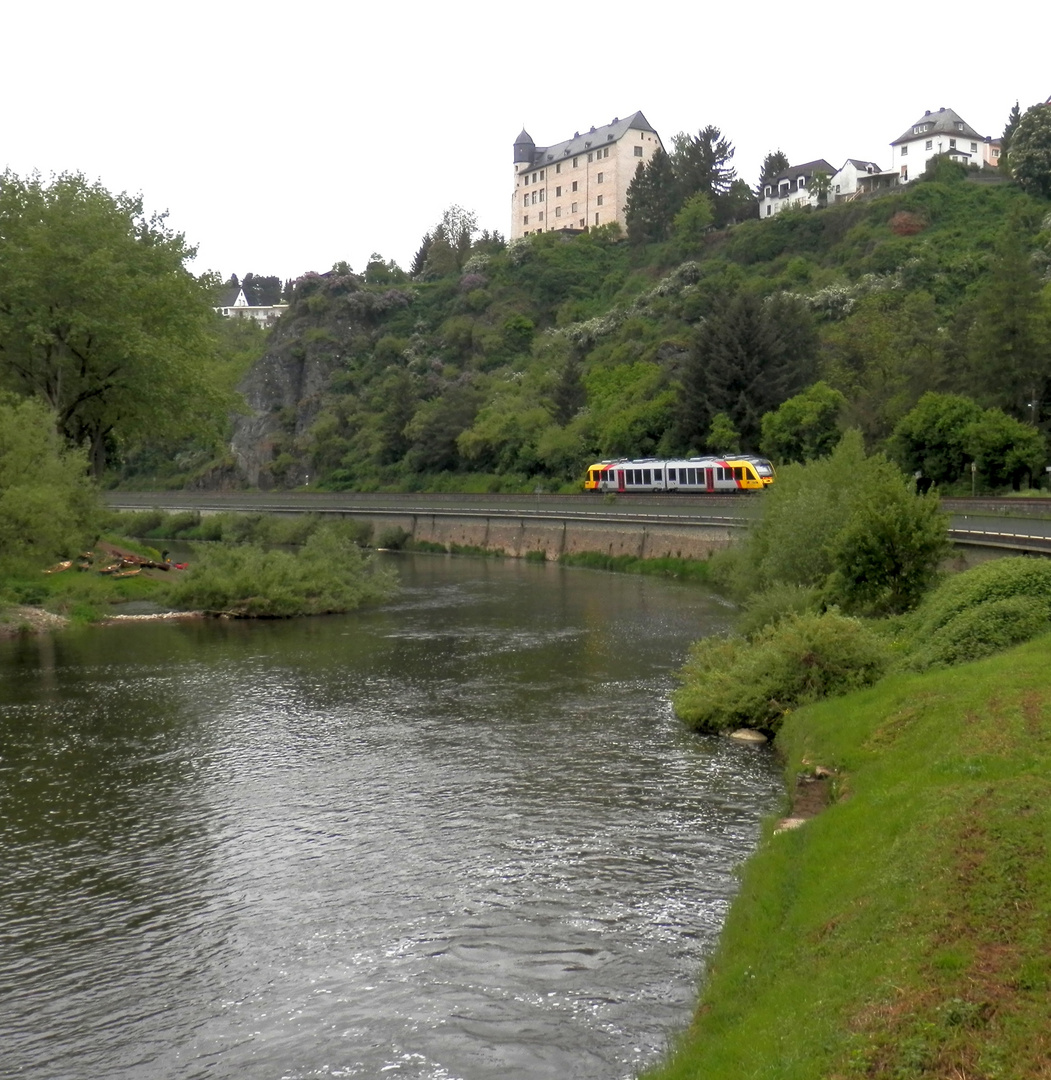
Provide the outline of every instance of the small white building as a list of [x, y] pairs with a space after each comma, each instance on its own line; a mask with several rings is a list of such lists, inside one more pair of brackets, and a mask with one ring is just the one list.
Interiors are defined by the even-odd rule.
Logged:
[[982, 136], [963, 120], [954, 110], [942, 107], [934, 113], [930, 109], [891, 144], [893, 158], [891, 171], [897, 174], [900, 183], [906, 183], [922, 175], [929, 160], [938, 154], [947, 154], [951, 159], [966, 164], [998, 166], [999, 140], [988, 136]]
[[819, 190], [815, 189], [813, 182], [816, 175], [823, 174], [831, 180], [836, 171], [826, 160], [820, 159], [791, 167], [776, 177], [767, 178], [759, 202], [759, 215], [761, 219], [770, 217], [791, 206], [818, 206], [822, 200]]
[[224, 317], [231, 318], [250, 318], [265, 327], [272, 325], [288, 308], [288, 304], [266, 305], [250, 305], [241, 287], [237, 287], [236, 291], [232, 288], [228, 290], [215, 310]]
[[843, 166], [832, 176], [828, 199], [829, 204], [847, 201], [858, 193], [860, 187], [859, 183], [860, 177], [869, 177], [883, 173], [880, 166], [874, 162], [857, 159], [847, 159]]

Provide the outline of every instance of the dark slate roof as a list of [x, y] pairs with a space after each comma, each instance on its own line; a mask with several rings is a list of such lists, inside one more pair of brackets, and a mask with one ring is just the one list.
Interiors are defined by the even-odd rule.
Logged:
[[[651, 126], [640, 110], [625, 119], [616, 118], [610, 124], [582, 133], [575, 133], [573, 138], [547, 147], [536, 147], [531, 162], [532, 167], [545, 167], [550, 164], [609, 145], [618, 141], [630, 130], [644, 130], [657, 135], [656, 129]], [[524, 132], [519, 138], [518, 143], [529, 137]]]
[[875, 162], [858, 159], [847, 159], [844, 166], [849, 163], [854, 164], [856, 168], [866, 172], [871, 168], [874, 174], [882, 171], [879, 165]]
[[223, 292], [217, 305], [219, 307], [233, 307], [241, 290], [241, 286], [229, 286]]
[[785, 180], [795, 180], [802, 176], [808, 177], [817, 172], [826, 172], [830, 178], [837, 171], [824, 159], [817, 160], [794, 166], [779, 174], [775, 179], [766, 181], [771, 184], [778, 184]]
[[[890, 144], [892, 146], [922, 138], [927, 138], [937, 134], [945, 134], [975, 140], [985, 140], [976, 131], [963, 121], [961, 117], [951, 109], [942, 108], [936, 111], [928, 111], [916, 121], [900, 136]], [[932, 125], [924, 132], [914, 133], [913, 129], [926, 124]], [[963, 124], [962, 129], [957, 127], [958, 122]]]

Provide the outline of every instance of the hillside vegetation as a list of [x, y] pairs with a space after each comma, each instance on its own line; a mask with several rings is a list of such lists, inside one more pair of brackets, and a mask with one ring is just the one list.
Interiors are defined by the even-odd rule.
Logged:
[[[981, 486], [1023, 485], [1042, 471], [1051, 357], [1051, 305], [1044, 278], [1051, 248], [1047, 202], [1008, 182], [976, 182], [950, 162], [936, 162], [927, 179], [877, 198], [816, 210], [796, 210], [714, 231], [674, 236], [664, 243], [630, 244], [612, 226], [573, 237], [540, 233], [508, 245], [492, 236], [431, 252], [411, 282], [379, 261], [365, 279], [346, 272], [307, 275], [294, 285], [290, 310], [272, 334], [266, 354], [242, 386], [255, 415], [236, 419], [232, 458], [213, 475], [266, 485], [365, 489], [430, 487], [527, 489], [575, 484], [587, 463], [597, 458], [726, 450], [734, 442], [785, 460], [827, 447], [848, 426], [862, 430], [869, 450], [886, 447], [903, 467], [950, 485], [976, 460]], [[894, 433], [922, 398], [936, 410], [945, 396], [965, 397], [974, 411], [945, 425], [949, 450]]]
[[1051, 869], [1051, 680], [1045, 663], [1051, 638], [1044, 636], [1005, 654], [962, 667], [889, 678], [869, 689], [788, 714], [777, 740], [787, 759], [787, 783], [830, 770], [829, 807], [796, 829], [768, 836], [747, 866], [717, 953], [709, 966], [696, 1019], [666, 1066], [647, 1074], [650, 1080], [766, 1078], [770, 1080], [811, 1080], [815, 1077], [958, 1078], [1046, 1077], [1051, 1063]]

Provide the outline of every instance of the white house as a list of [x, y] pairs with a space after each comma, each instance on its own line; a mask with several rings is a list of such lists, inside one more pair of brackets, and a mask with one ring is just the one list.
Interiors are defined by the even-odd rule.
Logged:
[[249, 318], [264, 326], [272, 325], [288, 308], [288, 304], [266, 305], [250, 305], [241, 287], [236, 289], [230, 288], [224, 295], [215, 310], [223, 316], [229, 318]]
[[928, 110], [897, 139], [891, 143], [893, 158], [891, 171], [897, 174], [902, 184], [921, 176], [929, 159], [939, 154], [948, 154], [951, 159], [967, 165], [998, 165], [999, 139], [981, 135], [971, 127], [952, 109], [941, 108], [935, 112]]
[[759, 214], [761, 219], [771, 216], [790, 206], [817, 206], [819, 202], [819, 193], [813, 187], [814, 175], [823, 174], [830, 179], [836, 171], [825, 159], [818, 159], [804, 164], [793, 166], [776, 177], [767, 178], [759, 202]]
[[859, 190], [859, 178], [879, 175], [882, 171], [878, 165], [874, 162], [857, 159], [847, 159], [843, 166], [832, 176], [828, 198], [830, 204], [846, 201], [856, 194]]

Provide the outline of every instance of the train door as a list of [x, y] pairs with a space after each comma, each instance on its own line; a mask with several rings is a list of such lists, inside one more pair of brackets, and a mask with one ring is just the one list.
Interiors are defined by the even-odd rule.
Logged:
[[709, 467], [704, 470], [706, 475], [706, 490], [710, 493], [714, 492], [713, 468]]
[[621, 469], [617, 469], [617, 475], [618, 485], [617, 490], [623, 493], [625, 490], [625, 470]]

